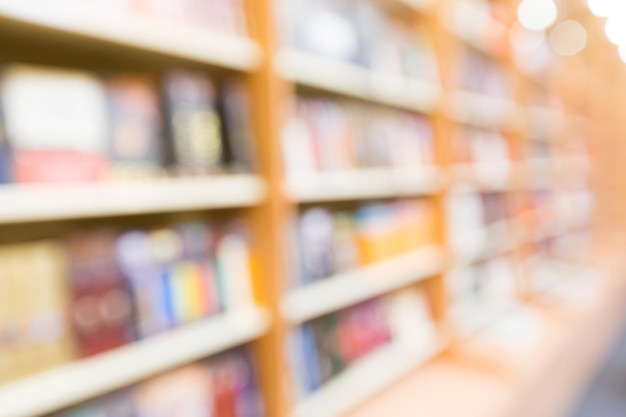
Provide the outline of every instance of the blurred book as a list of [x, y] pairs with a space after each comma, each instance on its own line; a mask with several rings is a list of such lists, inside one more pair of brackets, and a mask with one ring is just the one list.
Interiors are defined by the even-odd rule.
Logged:
[[432, 208], [426, 200], [414, 199], [406, 199], [395, 202], [364, 204], [351, 211], [345, 210], [333, 211], [327, 208], [319, 207], [307, 208], [301, 213], [297, 222], [295, 234], [297, 242], [296, 251], [299, 259], [295, 285], [304, 285], [355, 269], [388, 259], [401, 254], [434, 243], [433, 213]]
[[200, 73], [179, 70], [167, 74], [164, 81], [164, 87], [168, 119], [168, 126], [173, 149], [173, 155], [176, 169], [183, 174], [205, 174], [219, 171], [224, 152], [221, 123], [217, 110], [217, 95], [215, 86], [208, 76]]
[[16, 182], [74, 182], [95, 181], [101, 179], [107, 168], [105, 151], [107, 140], [107, 104], [105, 87], [98, 78], [87, 72], [20, 65], [13, 65], [4, 69], [2, 76], [2, 103], [4, 110], [7, 137], [11, 144], [13, 155], [13, 172]]
[[107, 82], [109, 97], [110, 119], [110, 134], [108, 150], [111, 167], [109, 176], [124, 179], [153, 177], [162, 175], [165, 167], [165, 145], [163, 136], [161, 116], [159, 101], [156, 85], [149, 77], [141, 77], [129, 75], [120, 75], [110, 78]]
[[377, 298], [313, 320], [300, 326], [291, 332], [288, 346], [297, 397], [304, 398], [311, 394], [342, 373], [349, 372], [352, 366], [361, 361], [366, 361], [369, 355], [385, 346], [393, 345], [408, 349], [416, 354], [428, 352], [438, 343], [438, 335], [426, 294], [422, 290], [411, 288]]

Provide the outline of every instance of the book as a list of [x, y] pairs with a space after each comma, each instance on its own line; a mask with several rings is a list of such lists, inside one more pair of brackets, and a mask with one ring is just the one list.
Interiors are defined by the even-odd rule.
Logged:
[[141, 230], [130, 230], [120, 235], [115, 244], [115, 252], [117, 263], [129, 285], [134, 309], [134, 327], [138, 338], [144, 338], [161, 332], [168, 327], [167, 317], [163, 307], [162, 284], [158, 273], [159, 269], [153, 258], [149, 232]]
[[68, 277], [71, 288], [71, 304], [74, 328], [76, 333], [78, 356], [83, 357], [94, 355], [134, 341], [133, 316], [133, 305], [127, 283], [118, 266], [115, 256], [116, 233], [108, 228], [74, 234], [68, 237], [66, 243], [69, 266]]
[[223, 147], [224, 151], [222, 159], [222, 163], [234, 172], [255, 172], [257, 165], [255, 159], [256, 154], [252, 122], [251, 107], [250, 98], [244, 86], [241, 82], [234, 80], [229, 80], [221, 85], [219, 99], [219, 108], [222, 121], [222, 136], [224, 140]]
[[333, 251], [333, 231], [334, 222], [332, 213], [325, 209], [321, 208], [312, 208], [304, 211], [301, 215], [299, 219], [298, 229], [299, 233], [299, 243], [298, 248], [300, 256], [302, 260], [302, 268], [300, 282], [305, 284], [322, 279], [327, 278], [335, 272], [335, 261]]
[[75, 182], [96, 181], [102, 178], [107, 168], [106, 154], [107, 110], [106, 92], [103, 83], [91, 73], [81, 71], [22, 65], [15, 64], [5, 68], [2, 75], [2, 103], [4, 110], [6, 134], [12, 148], [13, 174], [15, 182], [21, 183], [44, 182]]
[[192, 175], [214, 173], [220, 171], [224, 151], [223, 146], [221, 122], [216, 105], [217, 100], [215, 86], [208, 76], [200, 73], [178, 70], [167, 73], [164, 82], [166, 113], [175, 166], [179, 173]]
[[255, 272], [250, 244], [250, 239], [245, 228], [240, 224], [234, 223], [225, 227], [216, 245], [215, 258], [222, 297], [223, 308], [227, 311], [234, 311], [243, 310], [253, 305], [255, 298], [253, 284]]
[[148, 77], [128, 75], [116, 75], [107, 80], [110, 121], [110, 132], [108, 144], [108, 156], [111, 164], [109, 175], [114, 178], [138, 178], [162, 176], [165, 162], [165, 151], [159, 100], [155, 83]]
[[137, 415], [144, 417], [203, 417], [215, 415], [213, 406], [212, 391], [212, 380], [202, 364], [193, 364], [169, 372], [139, 385], [135, 391], [134, 399]]
[[68, 362], [76, 358], [75, 343], [70, 323], [68, 307], [69, 303], [68, 268], [66, 255], [60, 242], [51, 240], [28, 243], [27, 249], [28, 275], [21, 276], [22, 280], [27, 281], [28, 290], [24, 301], [29, 307], [29, 318], [30, 339], [34, 349], [34, 356], [32, 362], [36, 372], [48, 369]]

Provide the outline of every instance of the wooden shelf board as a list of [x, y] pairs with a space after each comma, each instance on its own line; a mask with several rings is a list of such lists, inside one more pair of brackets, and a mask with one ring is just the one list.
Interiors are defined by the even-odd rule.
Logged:
[[387, 260], [356, 270], [340, 274], [290, 291], [283, 299], [281, 306], [282, 312], [286, 320], [293, 324], [299, 324], [372, 298], [429, 278], [440, 272], [443, 265], [443, 255], [440, 248], [432, 246], [415, 250]]
[[304, 203], [369, 199], [402, 197], [434, 194], [442, 188], [444, 181], [443, 174], [436, 167], [425, 167], [421, 169], [362, 169], [358, 170], [294, 175], [288, 178], [285, 184], [286, 194], [296, 202]]
[[291, 416], [296, 417], [338, 417], [350, 410], [370, 397], [430, 360], [442, 352], [446, 344], [443, 338], [439, 338], [428, 349], [416, 349], [397, 344], [386, 346], [369, 355], [352, 366], [346, 371], [329, 382], [319, 390], [297, 404]]
[[71, 185], [13, 185], [0, 187], [0, 224], [36, 221], [66, 220], [80, 218], [106, 217], [128, 215], [241, 207], [253, 206], [261, 202], [265, 196], [265, 184], [259, 177], [248, 175], [223, 175], [210, 177], [177, 178], [135, 182], [118, 182]]
[[397, 75], [381, 73], [353, 64], [320, 57], [310, 53], [293, 50], [282, 50], [277, 57], [277, 69], [281, 76], [299, 85], [353, 98], [364, 100], [379, 104], [417, 112], [432, 112], [440, 99], [440, 87], [436, 84], [414, 79], [410, 80]]

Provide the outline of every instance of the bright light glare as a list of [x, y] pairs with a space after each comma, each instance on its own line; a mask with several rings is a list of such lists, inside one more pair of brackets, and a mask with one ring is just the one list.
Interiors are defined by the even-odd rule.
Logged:
[[523, 26], [531, 30], [544, 30], [555, 22], [558, 12], [556, 5], [552, 0], [523, 0], [518, 7], [518, 19]]
[[626, 44], [626, 14], [619, 13], [621, 14], [612, 15], [608, 18], [605, 24], [605, 33], [608, 40], [612, 43], [618, 45]]
[[557, 25], [552, 31], [550, 35], [550, 45], [554, 52], [563, 56], [571, 56], [581, 51], [585, 46], [587, 42], [587, 33], [583, 25], [574, 20], [567, 20]]
[[626, 45], [619, 46], [618, 53], [621, 59], [625, 64], [626, 62]]
[[589, 8], [593, 14], [599, 17], [607, 17], [612, 14], [610, 13], [615, 6], [616, 2], [621, 0], [587, 0], [587, 4]]

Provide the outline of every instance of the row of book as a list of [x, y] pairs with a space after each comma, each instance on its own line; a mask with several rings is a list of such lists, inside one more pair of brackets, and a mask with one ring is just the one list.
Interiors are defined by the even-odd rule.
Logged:
[[99, 19], [100, 22], [109, 20], [112, 24], [124, 23], [137, 30], [141, 30], [140, 22], [145, 21], [153, 21], [161, 26], [174, 25], [185, 29], [196, 28], [209, 32], [214, 32], [245, 36], [248, 32], [244, 0], [93, 0], [88, 3], [78, 0], [52, 0], [40, 1], [0, 0], [0, 6], [17, 8], [37, 16], [44, 14], [49, 18], [53, 18], [61, 21], [87, 19]]
[[308, 322], [292, 331], [289, 338], [289, 347], [297, 398], [304, 398], [322, 387], [327, 383], [376, 351], [391, 344], [410, 347], [416, 353], [431, 348], [436, 341], [437, 333], [428, 301], [424, 293], [417, 289], [406, 289], [394, 294], [371, 300]]
[[199, 363], [185, 366], [141, 383], [136, 386], [108, 395], [67, 411], [57, 414], [51, 417], [229, 417], [261, 417], [265, 415], [260, 395], [254, 364], [247, 350], [242, 348], [221, 354]]
[[513, 78], [506, 72], [502, 68], [499, 62], [487, 56], [468, 47], [461, 49], [460, 62], [456, 65], [455, 78], [459, 87], [468, 90], [472, 92], [505, 99], [509, 99], [513, 98], [514, 90]]
[[116, 231], [108, 228], [75, 233], [62, 240], [51, 240], [5, 246], [0, 249], [0, 381], [13, 380], [79, 358], [94, 355], [223, 312], [245, 307], [253, 303], [251, 286], [253, 270], [252, 255], [244, 227], [237, 223], [213, 228], [201, 221], [145, 230]]
[[117, 74], [104, 77], [85, 71], [14, 64], [6, 67], [1, 74], [1, 92], [4, 123], [3, 139], [0, 143], [0, 181], [21, 183], [40, 182], [78, 182], [162, 176], [166, 174], [199, 175], [230, 171], [250, 171], [253, 167], [249, 101], [244, 87], [235, 79], [223, 83], [220, 88], [204, 73], [175, 70], [166, 73], [162, 78], [136, 74]]
[[434, 238], [434, 217], [432, 207], [426, 200], [410, 199], [394, 202], [365, 204], [351, 211], [343, 210], [333, 210], [322, 207], [306, 208], [299, 216], [295, 229], [298, 264], [295, 285], [304, 285], [373, 263], [383, 260], [433, 242]]
[[438, 70], [432, 42], [424, 30], [394, 17], [385, 11], [380, 2], [369, 0], [350, 2], [339, 0], [281, 0], [276, 5], [278, 18], [282, 31], [283, 43], [289, 47], [308, 52], [335, 60], [353, 63], [377, 71], [403, 77], [438, 82]]
[[282, 138], [283, 152], [287, 173], [296, 174], [377, 167], [412, 168], [434, 164], [432, 127], [426, 118], [409, 113], [351, 101], [305, 97], [299, 97], [294, 104], [290, 116], [284, 127]]

